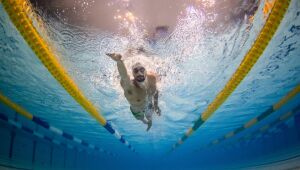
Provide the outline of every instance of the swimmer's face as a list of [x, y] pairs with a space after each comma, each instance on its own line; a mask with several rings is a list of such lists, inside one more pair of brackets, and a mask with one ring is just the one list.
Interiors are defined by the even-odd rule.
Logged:
[[135, 64], [132, 68], [132, 71], [134, 79], [138, 82], [144, 82], [145, 80], [146, 75], [146, 71], [145, 68], [140, 64], [139, 63]]

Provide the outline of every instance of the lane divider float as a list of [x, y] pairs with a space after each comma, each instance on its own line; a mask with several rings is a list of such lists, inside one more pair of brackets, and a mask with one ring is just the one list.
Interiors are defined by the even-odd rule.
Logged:
[[259, 122], [263, 120], [278, 110], [287, 103], [300, 93], [300, 84], [293, 89], [285, 96], [276, 103], [271, 106], [259, 115], [256, 117], [250, 120], [243, 125], [230, 132], [223, 136], [218, 139], [214, 140], [207, 145], [208, 146], [206, 147], [211, 146], [218, 144], [223, 141], [232, 137], [255, 125]]
[[67, 72], [55, 56], [51, 49], [46, 42], [40, 35], [34, 26], [32, 20], [28, 17], [31, 7], [26, 0], [2, 0], [2, 4], [4, 8], [10, 19], [17, 29], [29, 46], [47, 69], [52, 75], [63, 87], [83, 108], [103, 126], [106, 130], [112, 134], [121, 142], [134, 152], [135, 150], [124, 137], [123, 135], [119, 135], [121, 134], [111, 126], [92, 103], [92, 102], [87, 99], [75, 83], [70, 77]]
[[276, 0], [273, 8], [263, 27], [249, 51], [248, 51], [240, 65], [236, 71], [232, 76], [223, 89], [219, 93], [213, 101], [195, 122], [193, 126], [187, 130], [187, 132], [180, 138], [176, 144], [174, 144], [171, 151], [172, 151], [180, 145], [183, 144], [186, 139], [195, 131], [207, 121], [213, 114], [226, 100], [232, 93], [246, 76], [263, 53], [275, 33], [289, 6], [290, 0]]
[[[103, 152], [107, 154], [112, 156], [116, 156], [116, 155], [112, 153], [87, 142], [74, 136], [73, 135], [53, 126], [39, 117], [33, 115], [20, 106], [13, 102], [5, 96], [0, 92], [0, 102], [1, 102], [13, 110], [20, 115], [30, 120], [36, 124], [68, 140], [76, 143], [93, 150]], [[56, 144], [65, 146], [67, 145], [63, 143], [44, 135], [43, 135], [38, 132], [33, 130], [26, 126], [20, 124], [20, 123], [8, 118], [5, 114], [0, 112], [0, 119], [9, 123], [10, 124], [31, 134], [37, 136], [50, 142], [56, 143]]]
[[231, 143], [232, 144], [227, 146], [232, 146], [238, 141], [240, 142], [244, 141], [248, 141], [256, 138], [257, 136], [262, 135], [266, 133], [272, 129], [273, 128], [279, 128], [278, 126], [287, 121], [288, 119], [297, 114], [300, 112], [300, 104], [293, 109], [292, 110], [281, 115], [276, 119], [269, 123], [256, 130], [249, 134], [241, 137], [236, 141]]

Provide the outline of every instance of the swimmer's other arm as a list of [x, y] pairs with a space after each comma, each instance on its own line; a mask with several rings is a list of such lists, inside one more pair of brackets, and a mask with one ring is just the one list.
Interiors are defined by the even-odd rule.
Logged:
[[125, 85], [126, 86], [130, 84], [130, 78], [127, 73], [127, 69], [126, 69], [125, 65], [122, 60], [122, 56], [121, 54], [111, 53], [106, 53], [106, 55], [107, 55], [115, 61], [117, 62], [118, 71], [121, 77], [121, 85]]
[[158, 90], [156, 90], [153, 97], [154, 99], [154, 111], [160, 116], [161, 115], [161, 111], [159, 107], [158, 106]]

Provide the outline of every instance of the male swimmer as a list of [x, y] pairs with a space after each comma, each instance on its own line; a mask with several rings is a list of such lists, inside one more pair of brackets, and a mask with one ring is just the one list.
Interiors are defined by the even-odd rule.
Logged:
[[151, 128], [152, 124], [152, 115], [154, 110], [160, 117], [161, 111], [158, 105], [158, 91], [156, 87], [156, 79], [155, 75], [147, 73], [146, 69], [139, 62], [135, 63], [132, 67], [132, 72], [134, 79], [131, 80], [128, 74], [127, 75], [127, 70], [125, 65], [122, 60], [122, 55], [114, 53], [106, 53], [110, 58], [117, 62], [118, 71], [120, 75], [121, 79], [120, 83], [124, 91], [124, 94], [130, 105], [130, 109], [135, 118], [142, 121], [143, 123], [147, 124], [147, 132]]

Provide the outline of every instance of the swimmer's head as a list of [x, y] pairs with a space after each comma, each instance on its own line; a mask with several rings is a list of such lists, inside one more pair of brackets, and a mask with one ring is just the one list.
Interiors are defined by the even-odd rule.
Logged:
[[132, 73], [135, 81], [140, 82], [140, 83], [145, 81], [146, 77], [146, 70], [144, 66], [143, 66], [138, 62], [136, 63], [132, 66]]

